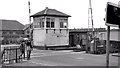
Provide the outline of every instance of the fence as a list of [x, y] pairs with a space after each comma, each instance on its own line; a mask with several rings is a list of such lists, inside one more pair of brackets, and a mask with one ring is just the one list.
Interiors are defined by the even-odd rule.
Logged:
[[4, 47], [4, 49], [2, 55], [2, 64], [9, 63], [7, 64], [15, 63], [13, 62], [17, 63], [21, 61], [23, 59], [25, 59], [25, 52], [22, 57], [21, 53], [20, 48], [19, 46], [12, 46], [10, 47]]

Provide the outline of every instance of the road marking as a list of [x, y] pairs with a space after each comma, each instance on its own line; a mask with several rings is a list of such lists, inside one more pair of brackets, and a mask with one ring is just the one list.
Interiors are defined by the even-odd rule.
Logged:
[[59, 53], [68, 52], [72, 52], [70, 51], [54, 51], [50, 53]]
[[42, 54], [42, 55], [46, 53], [31, 53], [31, 55], [37, 55], [40, 54], [38, 55]]
[[64, 51], [53, 51], [55, 52], [47, 53], [33, 53], [32, 52], [31, 57], [37, 57], [35, 58], [40, 57], [54, 56], [59, 55], [72, 54], [79, 54], [86, 53], [84, 51], [80, 52], [76, 52]]
[[30, 56], [33, 57], [43, 57], [52, 56], [61, 55], [70, 54], [72, 53], [58, 53], [60, 54], [54, 53], [56, 54], [46, 54], [40, 55], [40, 54], [36, 56], [34, 55]]
[[42, 63], [38, 62], [40, 63], [36, 62], [30, 62], [36, 64], [40, 64], [44, 66], [54, 66], [54, 65]]
[[70, 54], [79, 54], [86, 53], [84, 51], [82, 52], [73, 52]]
[[102, 55], [90, 55], [93, 56], [104, 56]]
[[75, 59], [85, 59], [81, 57], [77, 58]]

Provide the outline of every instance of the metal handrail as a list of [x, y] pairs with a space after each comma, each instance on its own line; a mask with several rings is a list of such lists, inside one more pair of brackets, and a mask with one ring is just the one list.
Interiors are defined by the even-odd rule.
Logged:
[[[2, 65], [3, 64], [8, 61], [9, 61], [9, 65], [11, 62], [11, 61], [15, 61], [17, 63], [19, 63], [17, 62], [23, 59], [25, 59], [24, 55], [23, 58], [21, 54], [22, 54], [20, 51], [20, 47], [5, 47], [2, 53], [2, 58], [1, 56], [2, 61]], [[24, 54], [25, 56], [25, 53]]]

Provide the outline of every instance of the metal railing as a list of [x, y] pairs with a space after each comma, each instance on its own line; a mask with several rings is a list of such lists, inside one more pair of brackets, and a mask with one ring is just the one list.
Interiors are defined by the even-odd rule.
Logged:
[[7, 64], [16, 63], [20, 62], [22, 59], [25, 59], [25, 53], [21, 53], [20, 47], [18, 46], [13, 46], [15, 47], [12, 46], [10, 47], [4, 47], [4, 49], [2, 53], [2, 64], [6, 64], [7, 62]]

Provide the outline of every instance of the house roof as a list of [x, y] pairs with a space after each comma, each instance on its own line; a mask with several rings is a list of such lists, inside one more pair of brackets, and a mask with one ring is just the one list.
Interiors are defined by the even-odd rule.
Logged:
[[33, 26], [33, 23], [29, 24], [26, 24], [23, 30], [25, 30]]
[[52, 16], [65, 17], [71, 17], [71, 16], [59, 11], [55, 9], [49, 9], [47, 6], [46, 9], [43, 10], [33, 15], [30, 16], [32, 17], [45, 16]]
[[24, 26], [24, 25], [19, 22], [15, 20], [0, 20], [0, 30], [23, 30]]

